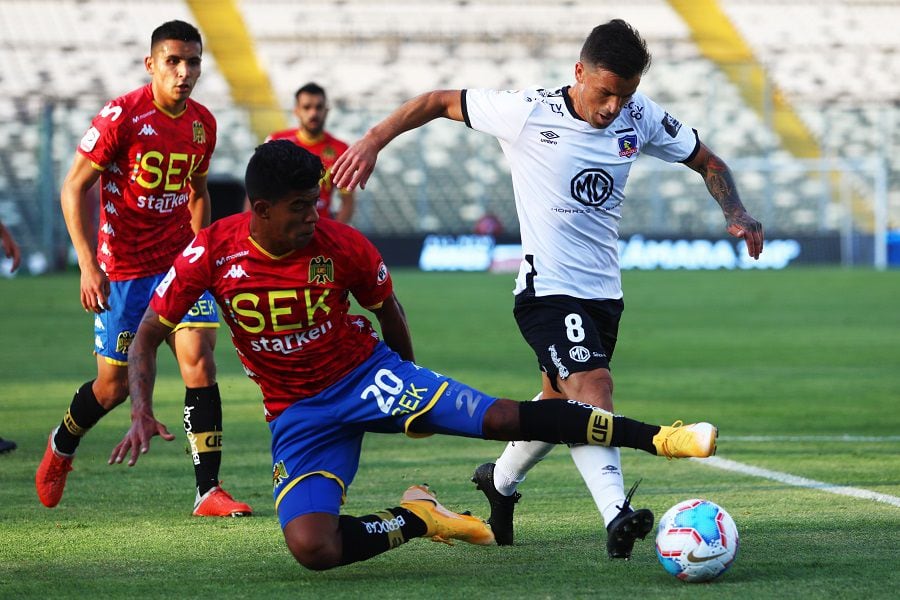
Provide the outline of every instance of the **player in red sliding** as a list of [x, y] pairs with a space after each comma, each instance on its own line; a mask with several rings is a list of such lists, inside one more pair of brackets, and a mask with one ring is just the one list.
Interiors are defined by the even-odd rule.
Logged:
[[[340, 508], [358, 468], [363, 437], [366, 432], [401, 433], [420, 438], [435, 433], [496, 440], [529, 440], [637, 448], [667, 457], [708, 456], [715, 452], [716, 428], [707, 423], [678, 428], [645, 424], [569, 399], [522, 402], [496, 398], [414, 363], [409, 327], [394, 291], [391, 276], [374, 245], [355, 229], [331, 219], [320, 219], [316, 207], [323, 168], [319, 158], [286, 140], [276, 140], [259, 146], [249, 162], [245, 182], [252, 210], [220, 220], [200, 232], [181, 254], [155, 292], [132, 345], [129, 366], [132, 426], [110, 456], [110, 462], [134, 465], [156, 434], [171, 439], [165, 426], [155, 419], [152, 403], [157, 350], [202, 291], [210, 290], [220, 305], [247, 375], [259, 385], [272, 438], [273, 497], [288, 548], [300, 564], [317, 571], [365, 560], [421, 536], [444, 542], [453, 539], [484, 545], [495, 543], [494, 533], [480, 519], [446, 510], [425, 486], [410, 486], [396, 506], [359, 517], [340, 514]], [[383, 342], [367, 318], [349, 313], [351, 295], [379, 319]]]
[[[79, 145], [61, 192], [62, 210], [81, 270], [81, 302], [85, 310], [94, 313], [94, 351], [97, 362], [97, 376], [79, 387], [59, 426], [51, 432], [46, 450], [35, 477], [39, 500], [47, 507], [55, 507], [61, 499], [77, 446], [84, 435], [107, 413], [128, 398], [128, 350], [153, 290], [181, 251], [210, 217], [210, 199], [207, 187], [207, 174], [216, 142], [216, 122], [209, 110], [189, 98], [201, 73], [202, 43], [198, 29], [182, 21], [169, 21], [154, 30], [145, 64], [151, 83], [107, 103], [97, 115]], [[248, 516], [253, 510], [246, 504], [234, 500], [219, 483], [222, 435], [222, 411], [214, 358], [218, 312], [212, 296], [202, 290], [192, 300], [192, 307], [166, 340], [176, 356], [186, 388], [183, 420], [195, 469], [196, 490], [193, 514], [199, 516]], [[88, 191], [100, 179], [100, 225], [95, 248]]]

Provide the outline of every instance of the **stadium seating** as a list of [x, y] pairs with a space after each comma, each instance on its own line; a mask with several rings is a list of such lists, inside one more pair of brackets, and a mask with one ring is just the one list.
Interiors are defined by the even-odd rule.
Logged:
[[[839, 227], [844, 214], [826, 200], [835, 195], [826, 177], [768, 166], [789, 158], [765, 118], [746, 106], [734, 84], [711, 62], [701, 57], [689, 29], [663, 0], [614, 5], [583, 0], [503, 0], [450, 2], [353, 0], [240, 0], [238, 6], [286, 115], [296, 87], [310, 80], [327, 87], [333, 109], [329, 124], [334, 133], [351, 141], [402, 101], [428, 89], [467, 87], [519, 88], [534, 83], [549, 85], [570, 83], [577, 51], [590, 25], [618, 16], [631, 21], [647, 38], [655, 60], [641, 87], [683, 122], [698, 128], [701, 138], [733, 165], [746, 202], [771, 228], [810, 232]], [[51, 139], [52, 177], [57, 185], [91, 116], [103, 102], [146, 81], [141, 61], [152, 24], [137, 0], [3, 0], [0, 11], [0, 218], [33, 198], [43, 173], [38, 158], [42, 140]], [[900, 97], [900, 56], [900, 42], [891, 28], [900, 12], [898, 5], [874, 0], [760, 0], [719, 0], [722, 7], [810, 130], [826, 156], [857, 158], [893, 155], [900, 145], [897, 105]], [[438, 123], [401, 137], [383, 154], [371, 185], [361, 194], [356, 225], [369, 233], [392, 234], [427, 231], [468, 232], [481, 214], [494, 212], [509, 231], [517, 228], [507, 167], [495, 141], [456, 124]], [[623, 232], [719, 234], [722, 217], [695, 174], [648, 160], [639, 162], [632, 175]], [[239, 177], [256, 140], [246, 111], [232, 102], [227, 84], [210, 53], [195, 97], [215, 111], [221, 132], [212, 175]], [[154, 3], [154, 15], [194, 20], [184, 1], [162, 0]], [[892, 161], [889, 207], [895, 223], [900, 221], [900, 169]], [[23, 227], [22, 235], [37, 243], [41, 232]]]

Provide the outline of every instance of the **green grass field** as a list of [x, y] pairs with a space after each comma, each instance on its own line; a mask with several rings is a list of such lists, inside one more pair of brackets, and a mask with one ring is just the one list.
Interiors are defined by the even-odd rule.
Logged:
[[[626, 307], [614, 364], [617, 411], [650, 422], [709, 420], [720, 426], [719, 458], [829, 484], [871, 490], [889, 502], [834, 494], [828, 486], [799, 487], [788, 482], [714, 468], [699, 461], [669, 461], [635, 451], [622, 451], [626, 482], [644, 478], [635, 500], [660, 515], [676, 501], [701, 495], [721, 504], [733, 515], [741, 534], [741, 551], [733, 568], [714, 584], [684, 584], [663, 572], [650, 539], [638, 543], [631, 562], [608, 561], [602, 522], [565, 448], [559, 448], [532, 472], [517, 510], [517, 544], [513, 547], [446, 546], [419, 539], [369, 561], [322, 573], [305, 572], [287, 552], [273, 511], [268, 437], [257, 390], [242, 374], [226, 333], [219, 337], [219, 371], [225, 407], [225, 450], [222, 473], [226, 488], [257, 511], [249, 520], [192, 519], [193, 477], [183, 435], [174, 443], [157, 442], [136, 467], [108, 466], [105, 460], [128, 426], [127, 405], [105, 418], [83, 441], [62, 502], [52, 511], [39, 505], [32, 480], [50, 429], [60, 420], [76, 387], [93, 375], [91, 320], [79, 307], [77, 275], [0, 280], [0, 374], [0, 436], [18, 441], [18, 450], [0, 457], [0, 598], [279, 598], [283, 597], [490, 598], [894, 598], [900, 585], [900, 507], [888, 503], [900, 496], [900, 273], [859, 270], [794, 269], [780, 272], [626, 272]], [[531, 399], [540, 385], [535, 360], [513, 324], [510, 275], [403, 273], [393, 275], [411, 324], [419, 362], [497, 395]], [[359, 475], [350, 490], [346, 513], [362, 514], [396, 504], [407, 485], [428, 481], [449, 507], [486, 516], [486, 503], [468, 480], [474, 467], [499, 455], [502, 443], [437, 437], [421, 440], [374, 434], [367, 439]], [[172, 359], [162, 356], [156, 415], [178, 433], [183, 391]]]

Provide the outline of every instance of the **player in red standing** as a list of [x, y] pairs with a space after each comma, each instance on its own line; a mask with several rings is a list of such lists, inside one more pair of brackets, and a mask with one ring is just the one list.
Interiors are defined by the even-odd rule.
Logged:
[[[110, 456], [110, 463], [120, 463], [129, 455], [133, 466], [156, 434], [171, 439], [165, 426], [154, 418], [152, 403], [157, 351], [200, 292], [209, 289], [221, 306], [244, 370], [260, 387], [272, 437], [273, 497], [288, 548], [300, 564], [317, 571], [365, 560], [420, 536], [448, 542], [453, 538], [480, 545], [494, 544], [494, 534], [481, 519], [448, 511], [425, 486], [410, 486], [397, 506], [360, 517], [340, 514], [340, 508], [358, 468], [364, 433], [402, 433], [421, 438], [434, 433], [497, 440], [521, 440], [631, 447], [670, 457], [708, 456], [715, 451], [715, 427], [703, 423], [712, 435], [698, 436], [697, 429], [647, 425], [573, 400], [556, 399], [533, 403], [499, 399], [413, 363], [412, 343], [405, 315], [394, 293], [391, 277], [375, 246], [354, 228], [317, 215], [316, 205], [323, 168], [317, 156], [280, 139], [259, 146], [248, 164], [245, 181], [252, 210], [220, 220], [198, 233], [157, 288], [132, 344], [129, 366], [132, 426]], [[379, 319], [383, 343], [367, 318], [349, 313], [351, 295]]]
[[343, 223], [349, 224], [353, 216], [355, 201], [353, 190], [338, 189], [341, 201], [339, 208], [334, 210], [332, 204], [334, 189], [331, 179], [331, 167], [337, 159], [348, 148], [347, 144], [333, 136], [324, 129], [328, 113], [327, 99], [325, 89], [315, 83], [310, 82], [296, 90], [294, 113], [298, 119], [299, 127], [276, 132], [267, 137], [266, 141], [277, 139], [287, 139], [308, 150], [322, 160], [326, 172], [320, 187], [320, 198], [317, 207], [320, 216], [334, 218]]
[[[174, 260], [202, 226], [209, 224], [211, 208], [206, 176], [216, 143], [216, 122], [208, 109], [189, 98], [201, 73], [202, 42], [198, 29], [182, 21], [168, 21], [154, 30], [145, 64], [151, 83], [109, 102], [97, 115], [81, 141], [61, 192], [62, 210], [81, 270], [81, 302], [85, 310], [94, 313], [96, 378], [83, 384], [76, 392], [60, 425], [51, 432], [46, 451], [35, 476], [39, 500], [47, 507], [55, 507], [61, 499], [76, 448], [87, 431], [128, 396], [127, 364], [129, 347], [152, 292]], [[248, 505], [236, 501], [222, 489], [218, 478], [221, 459], [222, 413], [213, 354], [219, 317], [214, 299], [207, 293], [196, 294], [189, 312], [167, 340], [176, 356], [186, 388], [183, 420], [190, 446], [197, 486], [193, 514], [199, 516], [247, 516], [253, 511]], [[95, 252], [93, 242], [89, 190], [100, 179], [100, 223]]]

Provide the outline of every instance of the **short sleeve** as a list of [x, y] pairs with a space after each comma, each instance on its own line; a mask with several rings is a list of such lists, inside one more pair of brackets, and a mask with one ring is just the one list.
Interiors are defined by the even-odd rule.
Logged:
[[350, 259], [357, 267], [357, 276], [350, 290], [360, 305], [366, 308], [377, 307], [388, 298], [393, 292], [392, 280], [389, 271], [376, 247], [363, 235], [357, 233], [351, 243], [350, 247], [353, 254]]
[[645, 97], [641, 100], [644, 105], [644, 117], [641, 122], [644, 140], [642, 152], [669, 162], [686, 162], [695, 155], [699, 147], [699, 140], [696, 130], [684, 126], [674, 117], [654, 102]]
[[487, 133], [497, 138], [511, 143], [518, 137], [535, 106], [535, 99], [520, 91], [501, 91], [485, 89], [467, 89], [462, 91], [461, 103], [463, 115], [466, 125], [473, 129]]
[[150, 305], [159, 316], [171, 326], [177, 324], [206, 289], [210, 288], [212, 268], [210, 263], [206, 230], [202, 230], [178, 256], [169, 271], [152, 294]]
[[120, 146], [120, 140], [126, 135], [128, 119], [122, 106], [115, 101], [111, 101], [105, 105], [93, 119], [90, 127], [81, 139], [77, 150], [93, 163], [102, 167], [106, 167], [115, 160]]

